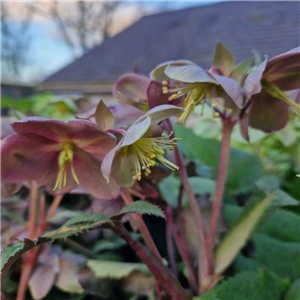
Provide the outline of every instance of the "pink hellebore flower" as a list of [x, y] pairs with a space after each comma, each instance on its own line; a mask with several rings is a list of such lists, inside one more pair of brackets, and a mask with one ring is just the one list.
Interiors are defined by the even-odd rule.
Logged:
[[147, 90], [151, 82], [151, 79], [145, 76], [140, 75], [133, 73], [127, 73], [120, 77], [116, 83], [113, 89], [113, 94], [116, 99], [118, 99], [121, 105], [126, 104], [136, 108], [140, 111], [144, 112], [148, 110], [147, 99]]
[[242, 134], [247, 140], [249, 139], [247, 130], [248, 125], [252, 127], [263, 131], [269, 133], [280, 130], [286, 126], [289, 116], [289, 106], [293, 108], [298, 115], [300, 111], [300, 105], [288, 96], [287, 92], [300, 88], [300, 46], [287, 52], [274, 57], [269, 60], [267, 58], [249, 74], [245, 80], [244, 87], [246, 99], [246, 104], [241, 114]]
[[118, 193], [118, 187], [112, 179], [108, 185], [101, 172], [101, 162], [103, 158], [115, 145], [115, 138], [111, 135], [100, 130], [96, 124], [85, 120], [72, 120], [66, 123], [58, 120], [51, 120], [35, 117], [31, 117], [12, 124], [12, 127], [15, 133], [5, 138], [1, 147], [2, 169], [1, 167], [2, 182], [7, 183], [15, 183], [26, 180], [36, 180], [39, 185], [45, 185], [47, 190], [54, 194], [62, 194], [70, 191], [80, 184], [90, 192], [93, 196], [107, 199], [115, 197]]
[[[234, 79], [219, 75], [211, 69], [210, 71], [204, 70], [192, 62], [183, 60], [178, 61], [172, 61], [160, 64], [151, 72], [150, 77], [156, 80], [162, 80], [163, 88], [163, 93], [171, 95], [167, 98], [171, 101], [173, 101], [184, 96], [185, 110], [178, 121], [184, 123], [190, 114], [194, 110], [197, 105], [204, 104], [208, 99], [213, 110], [213, 116], [218, 118], [219, 114], [214, 111], [217, 106], [231, 113], [233, 111], [236, 113], [242, 106], [242, 92], [240, 86]], [[232, 71], [234, 70], [232, 65]]]
[[[122, 108], [126, 113], [126, 108], [130, 107], [130, 114], [134, 113], [137, 117], [148, 111], [153, 108], [160, 105], [169, 104], [169, 95], [164, 94], [162, 90], [163, 86], [160, 82], [154, 81], [149, 78], [145, 76], [133, 73], [127, 73], [118, 79], [113, 89], [113, 93], [114, 97], [118, 100]], [[180, 98], [172, 102], [172, 105], [178, 105], [182, 101], [182, 97], [178, 97]]]
[[160, 163], [172, 170], [177, 170], [178, 168], [175, 164], [163, 157], [166, 149], [172, 150], [177, 144], [177, 139], [168, 139], [168, 137], [163, 134], [158, 137], [153, 137], [153, 132], [158, 123], [169, 117], [182, 113], [183, 109], [170, 105], [161, 105], [152, 109], [143, 116], [136, 120], [132, 126], [127, 131], [124, 137], [115, 148], [111, 150], [103, 160], [102, 169], [103, 174], [109, 183], [110, 176], [121, 186], [131, 186], [135, 180], [141, 181], [142, 171], [146, 177], [151, 173], [151, 168], [159, 163]]

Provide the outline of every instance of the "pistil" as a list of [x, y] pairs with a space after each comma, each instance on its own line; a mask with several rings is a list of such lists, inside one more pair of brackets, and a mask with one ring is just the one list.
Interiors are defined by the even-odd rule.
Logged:
[[130, 146], [130, 149], [134, 155], [135, 174], [133, 177], [134, 180], [141, 180], [142, 169], [147, 177], [151, 172], [150, 168], [156, 165], [160, 162], [168, 168], [172, 170], [178, 170], [178, 166], [173, 163], [165, 158], [164, 159], [165, 150], [173, 150], [177, 145], [177, 141], [180, 140], [176, 138], [170, 139], [167, 138], [169, 137], [164, 134], [160, 137], [154, 138], [142, 138]]
[[63, 145], [63, 149], [60, 153], [58, 159], [58, 163], [59, 169], [55, 185], [53, 189], [53, 191], [54, 191], [61, 188], [66, 186], [67, 182], [67, 169], [69, 163], [71, 169], [71, 173], [73, 178], [77, 184], [81, 184], [80, 183], [74, 169], [73, 161], [74, 151], [73, 151], [75, 146], [72, 142], [67, 142]]

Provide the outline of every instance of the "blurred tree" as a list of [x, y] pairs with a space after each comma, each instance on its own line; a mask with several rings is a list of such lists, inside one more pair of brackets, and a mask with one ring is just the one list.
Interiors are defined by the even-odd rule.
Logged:
[[11, 16], [11, 9], [8, 7], [10, 3], [6, 2], [2, 2], [1, 5], [1, 60], [2, 78], [7, 79], [11, 77], [17, 77], [20, 73], [20, 69], [25, 65], [29, 63], [28, 51], [30, 47], [31, 37], [29, 31], [30, 26], [34, 13], [34, 6], [28, 3], [24, 6], [24, 10], [22, 16], [18, 22], [14, 22]]
[[65, 42], [75, 58], [88, 50], [92, 48], [110, 35], [110, 29], [114, 19], [115, 13], [122, 3], [118, 1], [93, 2], [87, 1], [65, 2], [53, 1], [46, 9], [38, 3], [35, 4], [38, 9], [38, 12], [51, 19], [52, 19], [56, 29], [55, 32], [58, 38]]

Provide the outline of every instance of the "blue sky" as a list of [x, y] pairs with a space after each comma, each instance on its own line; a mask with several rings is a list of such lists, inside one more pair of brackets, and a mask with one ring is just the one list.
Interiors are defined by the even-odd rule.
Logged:
[[[55, 38], [52, 33], [53, 30], [51, 22], [43, 21], [34, 21], [30, 27], [29, 34], [31, 37], [31, 41], [28, 56], [28, 64], [21, 69], [21, 77], [17, 80], [26, 83], [39, 82], [64, 66], [72, 62], [73, 58], [72, 54], [67, 46], [61, 41]], [[179, 9], [197, 5], [206, 5], [220, 1], [168, 1], [168, 8]], [[161, 5], [161, 1], [147, 1], [146, 3], [153, 7]], [[19, 25], [17, 21], [12, 21], [10, 25], [15, 26]], [[7, 77], [3, 73], [2, 78]], [[14, 77], [9, 81], [14, 80]]]

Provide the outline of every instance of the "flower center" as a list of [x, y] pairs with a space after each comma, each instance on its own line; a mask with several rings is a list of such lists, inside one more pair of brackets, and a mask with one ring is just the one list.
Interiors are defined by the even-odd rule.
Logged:
[[162, 81], [163, 87], [163, 93], [166, 94], [171, 94], [170, 98], [169, 96], [169, 101], [171, 101], [185, 95], [185, 99], [184, 102], [186, 103], [186, 107], [184, 112], [179, 119], [180, 122], [185, 123], [186, 120], [190, 113], [194, 110], [195, 106], [199, 105], [203, 100], [203, 99], [206, 94], [206, 86], [205, 84], [197, 83], [185, 83], [180, 85], [174, 86], [169, 85], [167, 81]]
[[165, 150], [173, 150], [177, 145], [177, 141], [180, 139], [174, 138], [170, 140], [164, 133], [161, 137], [153, 138], [141, 138], [136, 142], [130, 146], [129, 146], [134, 156], [135, 174], [133, 177], [134, 180], [141, 180], [141, 173], [144, 169], [144, 173], [147, 177], [151, 172], [150, 168], [156, 165], [160, 162], [167, 167], [172, 170], [178, 170], [179, 168], [178, 166], [163, 157]]
[[71, 169], [71, 173], [74, 179], [77, 184], [81, 184], [80, 183], [75, 172], [73, 162], [74, 150], [73, 152], [75, 145], [71, 142], [67, 142], [63, 145], [63, 149], [60, 153], [58, 159], [58, 163], [59, 169], [55, 185], [53, 189], [53, 191], [54, 191], [61, 188], [66, 186], [67, 182], [67, 167], [69, 163]]

